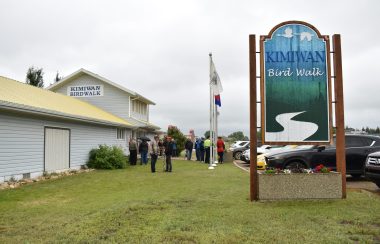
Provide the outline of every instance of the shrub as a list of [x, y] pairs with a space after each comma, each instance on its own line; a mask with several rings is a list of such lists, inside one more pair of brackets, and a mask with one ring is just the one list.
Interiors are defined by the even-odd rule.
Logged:
[[116, 169], [125, 168], [126, 166], [126, 161], [125, 157], [121, 148], [115, 146], [99, 145], [99, 148], [93, 149], [90, 151], [89, 156], [89, 160], [87, 163], [88, 167], [92, 168], [101, 169]]

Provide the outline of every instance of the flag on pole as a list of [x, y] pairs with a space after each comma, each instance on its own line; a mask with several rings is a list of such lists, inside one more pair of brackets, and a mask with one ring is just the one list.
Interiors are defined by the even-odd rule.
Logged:
[[220, 108], [221, 106], [221, 100], [220, 95], [215, 95], [215, 104], [219, 106]]
[[212, 60], [211, 59], [210, 74], [210, 83], [212, 90], [213, 94], [215, 95], [219, 95], [223, 90], [223, 89], [218, 73], [217, 74], [215, 66], [214, 64]]

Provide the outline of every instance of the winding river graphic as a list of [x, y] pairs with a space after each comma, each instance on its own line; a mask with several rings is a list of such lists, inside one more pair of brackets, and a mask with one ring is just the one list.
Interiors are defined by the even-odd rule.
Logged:
[[326, 52], [326, 42], [318, 37], [318, 34], [311, 28], [301, 24], [289, 24], [280, 27], [273, 32], [272, 38], [264, 41], [264, 80], [265, 132], [265, 141], [272, 142], [329, 142], [329, 106]]

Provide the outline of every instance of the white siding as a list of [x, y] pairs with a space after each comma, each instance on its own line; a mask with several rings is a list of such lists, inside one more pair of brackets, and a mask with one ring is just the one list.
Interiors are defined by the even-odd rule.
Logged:
[[55, 92], [67, 95], [67, 88], [70, 86], [96, 85], [103, 85], [104, 89], [104, 96], [84, 97], [75, 97], [82, 100], [83, 100], [92, 104], [108, 112], [125, 119], [129, 118], [129, 94], [123, 91], [100, 80], [86, 74], [83, 74], [77, 78], [67, 83], [63, 86], [57, 89]]
[[[122, 146], [126, 154], [128, 151], [127, 144], [128, 136], [123, 140], [116, 140], [116, 128], [104, 126], [54, 120], [43, 118], [29, 118], [23, 115], [5, 114], [6, 112], [0, 110], [0, 177], [34, 172], [42, 172], [44, 169], [44, 131], [45, 127], [51, 127], [66, 128], [71, 130], [70, 151], [70, 167], [77, 167], [86, 163], [88, 159], [88, 154], [91, 149], [96, 147], [100, 144], [115, 145]], [[127, 130], [127, 136], [131, 132]]]

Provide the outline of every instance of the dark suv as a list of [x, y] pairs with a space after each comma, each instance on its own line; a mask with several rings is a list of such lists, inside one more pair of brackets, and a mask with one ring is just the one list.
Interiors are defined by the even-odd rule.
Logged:
[[369, 154], [366, 162], [365, 169], [365, 176], [372, 181], [380, 188], [380, 152], [374, 152], [376, 153]]
[[[274, 152], [266, 156], [267, 167], [280, 168], [315, 168], [317, 165], [322, 164], [335, 170], [336, 168], [336, 156], [335, 137], [333, 145], [323, 146], [304, 146], [305, 149], [302, 149], [284, 152]], [[345, 135], [346, 145], [346, 172], [354, 177], [359, 177], [364, 174], [364, 167], [368, 154], [376, 151], [380, 151], [380, 137], [376, 136], [362, 135]]]

